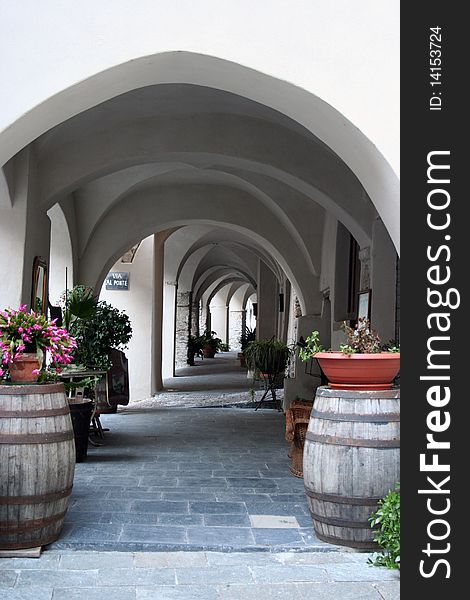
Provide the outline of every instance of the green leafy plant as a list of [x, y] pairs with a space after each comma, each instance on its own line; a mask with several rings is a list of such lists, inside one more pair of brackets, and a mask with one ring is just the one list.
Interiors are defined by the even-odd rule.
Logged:
[[72, 290], [66, 290], [62, 295], [60, 301], [60, 305], [62, 309], [64, 326], [70, 331], [73, 330], [74, 324], [80, 321], [86, 321], [91, 319], [94, 315], [96, 311], [99, 300], [95, 297], [91, 288], [77, 284]]
[[61, 300], [65, 322], [67, 322], [77, 341], [77, 347], [74, 353], [75, 363], [86, 367], [107, 370], [112, 366], [109, 356], [110, 349], [125, 350], [132, 336], [132, 329], [129, 318], [124, 312], [103, 301], [98, 301], [90, 288], [78, 285], [71, 290], [63, 293]]
[[348, 326], [346, 322], [343, 322], [342, 328], [347, 337], [347, 344], [340, 345], [340, 351], [344, 354], [353, 354], [358, 353], [363, 354], [380, 353], [381, 351], [380, 339], [377, 333], [371, 329], [369, 320], [361, 317], [354, 328]]
[[298, 345], [300, 346], [299, 351], [299, 357], [303, 362], [307, 362], [314, 357], [316, 353], [324, 351], [324, 347], [320, 344], [319, 339], [319, 332], [315, 329], [305, 340], [302, 344], [299, 341]]
[[229, 344], [222, 342], [221, 341], [218, 345], [218, 351], [221, 352], [228, 352], [230, 349]]
[[241, 348], [241, 352], [243, 353], [250, 342], [255, 341], [256, 337], [256, 331], [249, 328], [246, 325], [242, 334], [239, 339], [240, 344]]
[[379, 501], [379, 508], [373, 513], [369, 519], [371, 526], [376, 528], [374, 539], [384, 551], [376, 554], [369, 561], [376, 566], [385, 566], [392, 569], [400, 569], [400, 486], [397, 482], [395, 489], [387, 494], [384, 499]]
[[400, 353], [400, 346], [399, 344], [395, 339], [391, 340], [387, 343], [382, 346], [382, 351], [386, 352], [395, 353]]
[[214, 348], [218, 352], [220, 345], [222, 342], [221, 338], [216, 337], [216, 332], [212, 331], [206, 330], [201, 337], [202, 347], [209, 347]]
[[244, 352], [248, 369], [258, 373], [279, 373], [285, 370], [292, 353], [292, 350], [283, 341], [272, 338], [268, 340], [253, 341], [249, 343]]
[[189, 366], [194, 366], [194, 362], [195, 356], [203, 357], [202, 348], [203, 350], [203, 340], [202, 336], [196, 336], [190, 335], [188, 340], [187, 355], [187, 362]]

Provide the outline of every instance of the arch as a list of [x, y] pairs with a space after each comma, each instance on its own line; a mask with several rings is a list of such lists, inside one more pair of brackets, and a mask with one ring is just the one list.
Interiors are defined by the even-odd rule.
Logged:
[[164, 83], [183, 83], [215, 88], [239, 95], [269, 107], [289, 117], [304, 127], [330, 148], [355, 174], [371, 199], [384, 223], [397, 249], [399, 248], [399, 202], [398, 179], [392, 168], [373, 142], [357, 127], [335, 108], [311, 92], [287, 82], [259, 72], [242, 65], [215, 57], [191, 52], [163, 52], [125, 62], [95, 74], [59, 92], [53, 96], [33, 107], [0, 133], [0, 166], [4, 165], [13, 155], [42, 134], [65, 120], [105, 101], [133, 89]]
[[66, 288], [66, 280], [67, 286], [72, 287], [74, 279], [72, 243], [68, 223], [64, 213], [60, 205], [56, 204], [47, 213], [51, 222], [50, 258], [49, 281], [49, 297], [52, 304], [58, 304], [59, 298], [62, 293]]
[[[155, 188], [141, 189], [120, 202], [100, 223], [81, 260], [80, 280], [94, 286], [100, 285], [109, 269], [124, 251], [141, 239], [155, 232], [191, 224], [211, 225], [231, 229], [251, 238], [273, 256], [287, 275], [300, 291], [301, 301], [305, 310], [307, 306], [314, 314], [318, 309], [318, 278], [303, 260], [303, 256], [296, 250], [296, 246], [279, 223], [263, 210], [257, 223], [257, 231], [253, 231], [252, 224], [255, 204], [252, 197], [230, 188], [221, 188], [217, 186], [176, 185], [174, 186], [162, 186], [158, 191], [158, 211], [155, 202], [156, 193]], [[98, 263], [97, 257], [109, 257], [104, 265]], [[128, 224], [124, 231], [121, 226], [124, 221]], [[131, 222], [128, 218], [130, 213], [135, 215]]]

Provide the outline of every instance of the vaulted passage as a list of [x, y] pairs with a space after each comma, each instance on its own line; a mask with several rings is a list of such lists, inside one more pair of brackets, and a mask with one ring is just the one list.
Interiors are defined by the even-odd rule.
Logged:
[[[342, 321], [355, 322], [361, 315], [360, 292], [368, 302], [364, 311], [384, 342], [397, 338], [399, 328], [398, 275], [398, 197], [396, 176], [375, 145], [337, 110], [310, 92], [229, 62], [184, 52], [158, 57], [135, 61], [99, 74], [43, 103], [51, 109], [46, 120], [39, 108], [10, 129], [0, 179], [0, 251], [5, 258], [0, 307], [31, 303], [33, 261], [40, 256], [45, 263], [49, 303], [56, 306], [66, 286], [82, 285], [129, 315], [134, 333], [128, 349], [131, 400], [127, 408], [102, 418], [108, 429], [104, 446], [91, 448], [88, 462], [78, 465], [72, 506], [67, 516], [67, 528], [56, 547], [121, 549], [284, 548], [305, 549], [322, 547], [313, 533], [302, 481], [290, 475], [283, 412], [229, 408], [178, 408], [178, 404], [238, 404], [252, 385], [236, 358], [247, 335], [258, 340], [276, 339], [294, 348], [299, 340], [318, 329], [324, 348], [338, 348], [343, 341]], [[297, 398], [311, 400], [320, 381], [319, 371], [295, 358], [287, 367], [281, 396], [284, 408]], [[194, 341], [208, 332], [223, 344], [216, 358], [192, 359], [189, 351]]]

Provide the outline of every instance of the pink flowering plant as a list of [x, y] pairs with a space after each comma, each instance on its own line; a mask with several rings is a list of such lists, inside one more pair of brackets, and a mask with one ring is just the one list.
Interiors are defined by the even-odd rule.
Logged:
[[56, 320], [50, 321], [43, 315], [32, 311], [28, 312], [26, 305], [21, 305], [17, 311], [10, 308], [0, 312], [0, 377], [5, 377], [8, 373], [9, 365], [23, 353], [34, 353], [40, 350], [49, 353], [50, 366], [60, 372], [61, 366], [67, 365], [73, 361], [72, 353], [77, 347], [75, 339], [69, 334], [67, 330], [56, 325]]

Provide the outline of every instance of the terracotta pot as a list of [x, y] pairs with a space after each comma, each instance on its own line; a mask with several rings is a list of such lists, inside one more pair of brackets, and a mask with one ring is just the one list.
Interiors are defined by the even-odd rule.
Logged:
[[330, 387], [336, 389], [380, 390], [391, 389], [393, 380], [400, 370], [400, 354], [387, 352], [372, 354], [357, 354], [347, 355], [340, 352], [319, 352], [315, 356], [328, 380]]
[[205, 346], [203, 349], [203, 351], [204, 357], [209, 358], [214, 358], [216, 353], [216, 351], [215, 347], [211, 346]]
[[23, 353], [10, 364], [9, 367], [10, 376], [13, 383], [33, 383], [38, 380], [39, 374], [32, 374], [35, 369], [39, 370], [40, 366], [39, 359], [36, 353]]

